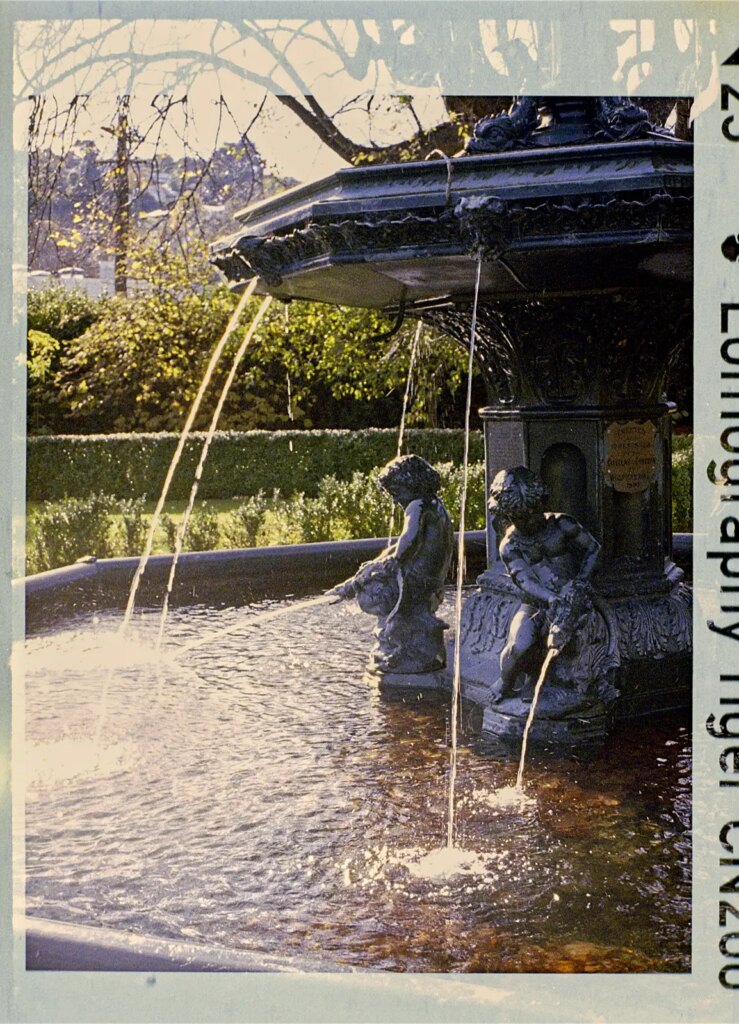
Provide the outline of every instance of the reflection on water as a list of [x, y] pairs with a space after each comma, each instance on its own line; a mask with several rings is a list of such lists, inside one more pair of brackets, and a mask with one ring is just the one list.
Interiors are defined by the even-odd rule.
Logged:
[[[320, 955], [330, 963], [403, 971], [684, 971], [689, 969], [690, 762], [688, 723], [676, 718], [624, 726], [595, 761], [527, 761], [527, 800], [506, 802], [499, 790], [514, 783], [516, 766], [483, 759], [462, 741], [458, 760], [455, 871], [445, 856], [448, 708], [431, 702], [386, 703], [362, 680], [372, 624], [345, 604], [299, 610], [239, 631], [256, 609], [173, 611], [161, 664], [151, 660], [157, 632], [157, 613], [134, 619], [122, 651], [108, 652], [117, 621], [107, 618], [29, 640], [25, 659], [27, 723], [27, 889], [30, 914], [275, 954]], [[115, 659], [100, 750], [94, 744], [101, 681], [110, 657]], [[217, 633], [212, 644], [189, 646], [206, 633]]]

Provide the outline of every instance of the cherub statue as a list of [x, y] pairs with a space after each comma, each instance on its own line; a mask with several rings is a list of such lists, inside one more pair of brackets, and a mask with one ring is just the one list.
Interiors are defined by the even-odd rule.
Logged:
[[405, 517], [401, 534], [376, 559], [361, 566], [356, 575], [328, 592], [343, 598], [355, 597], [363, 610], [378, 617], [378, 626], [375, 632], [377, 643], [370, 666], [380, 673], [401, 674], [427, 673], [445, 667], [445, 651], [443, 635], [446, 624], [434, 614], [440, 605], [453, 551], [453, 530], [449, 516], [437, 493], [440, 485], [439, 475], [425, 460], [414, 454], [395, 458], [381, 470], [377, 483], [404, 509]]
[[493, 688], [493, 698], [499, 701], [510, 695], [518, 676], [536, 671], [542, 660], [542, 642], [560, 652], [566, 648], [586, 619], [592, 606], [592, 600], [589, 581], [599, 558], [600, 545], [582, 525], [566, 514], [543, 511], [546, 492], [544, 482], [532, 471], [521, 466], [497, 473], [491, 486], [488, 505], [499, 529], [504, 531], [499, 547], [500, 556], [521, 598], [521, 604], [511, 620], [507, 641], [500, 658], [500, 676]]

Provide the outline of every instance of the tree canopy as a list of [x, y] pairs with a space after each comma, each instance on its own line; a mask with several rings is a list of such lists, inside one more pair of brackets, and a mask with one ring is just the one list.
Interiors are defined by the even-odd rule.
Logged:
[[[205, 248], [187, 260], [159, 250], [143, 249], [132, 262], [132, 269], [149, 287], [138, 295], [93, 300], [81, 293], [60, 288], [29, 292], [28, 381], [29, 430], [33, 433], [97, 433], [180, 429], [198, 389], [208, 360], [232, 313], [236, 299], [224, 285], [213, 285]], [[415, 323], [404, 327], [391, 338], [387, 337], [388, 322], [379, 313], [297, 302], [286, 305], [274, 302], [245, 356], [224, 407], [219, 426], [227, 430], [385, 426], [399, 423], [416, 333]], [[457, 425], [466, 357], [457, 344], [428, 328], [422, 332], [415, 357], [408, 422], [417, 425]], [[206, 429], [232, 360], [259, 301], [253, 298], [228, 346], [203, 405], [196, 427]]]

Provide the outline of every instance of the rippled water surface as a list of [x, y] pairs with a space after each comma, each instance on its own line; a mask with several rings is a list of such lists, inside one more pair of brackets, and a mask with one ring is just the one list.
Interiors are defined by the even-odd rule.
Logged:
[[[596, 760], [527, 763], [526, 789], [533, 799], [521, 808], [494, 799], [496, 790], [515, 781], [516, 765], [484, 759], [464, 744], [458, 766], [458, 873], [439, 872], [427, 855], [445, 843], [448, 715], [446, 705], [387, 703], [363, 679], [373, 621], [347, 605], [301, 609], [256, 624], [257, 609], [191, 609], [172, 612], [161, 660], [155, 657], [157, 613], [136, 617], [122, 647], [116, 644], [116, 618], [91, 619], [28, 641], [25, 661], [27, 725], [27, 886], [29, 914], [288, 956], [320, 957], [330, 964], [404, 971], [684, 971], [689, 969], [690, 755], [688, 721], [673, 718], [622, 727]], [[103, 712], [100, 746], [94, 739]]]

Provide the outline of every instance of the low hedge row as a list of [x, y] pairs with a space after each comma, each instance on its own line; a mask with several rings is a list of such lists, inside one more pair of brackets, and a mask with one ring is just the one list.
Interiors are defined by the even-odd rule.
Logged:
[[[232, 507], [221, 512], [205, 501], [197, 502], [189, 521], [184, 539], [184, 551], [213, 550], [229, 547], [237, 548], [389, 536], [393, 501], [377, 487], [376, 473], [354, 472], [348, 481], [329, 476], [319, 481], [315, 498], [298, 493], [286, 498], [280, 491], [269, 494], [262, 491], [239, 502], [228, 502]], [[139, 556], [152, 520], [142, 499], [120, 499], [98, 492], [84, 498], [71, 498], [37, 504], [30, 514], [27, 533], [27, 574], [32, 574], [72, 563], [82, 557]], [[466, 525], [468, 529], [482, 529], [485, 523], [485, 487], [483, 463], [474, 463], [469, 466]], [[436, 464], [441, 480], [440, 495], [454, 523], [459, 522], [462, 469], [451, 463]], [[183, 517], [164, 513], [155, 532], [154, 550], [174, 551]], [[396, 507], [393, 530], [398, 531], [402, 519]]]
[[[397, 429], [368, 429], [359, 431], [218, 432], [212, 441], [198, 493], [202, 499], [253, 495], [278, 489], [285, 496], [300, 492], [314, 497], [320, 480], [330, 475], [349, 480], [356, 471], [366, 472], [389, 461], [397, 452]], [[27, 497], [29, 501], [53, 501], [68, 497], [84, 497], [99, 491], [118, 498], [159, 497], [179, 436], [172, 433], [152, 434], [78, 435], [41, 436], [29, 438], [27, 454]], [[456, 429], [408, 430], [406, 448], [433, 463], [446, 462], [461, 463], [463, 448], [463, 431]], [[188, 497], [205, 435], [196, 432], [188, 439], [169, 491], [170, 500]], [[470, 461], [480, 461], [484, 458], [482, 434], [475, 432], [470, 440]]]

